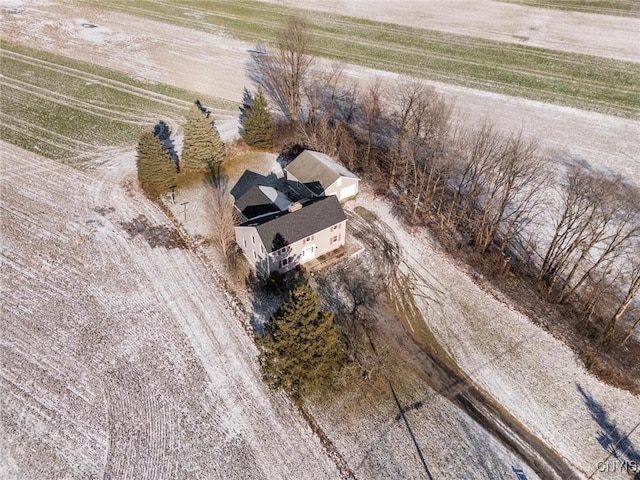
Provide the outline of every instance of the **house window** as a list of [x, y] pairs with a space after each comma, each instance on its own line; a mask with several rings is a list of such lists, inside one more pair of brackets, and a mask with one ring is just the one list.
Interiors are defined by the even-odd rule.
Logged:
[[332, 243], [337, 243], [339, 239], [339, 235], [336, 235], [330, 238], [330, 245], [334, 244]]
[[282, 260], [281, 264], [283, 267], [287, 265], [288, 263], [288, 259], [286, 258]]
[[257, 259], [256, 253], [257, 252], [253, 251], [253, 256], [254, 260]]
[[280, 250], [280, 254], [283, 255], [284, 255], [287, 249], [288, 248], [284, 247]]
[[243, 239], [244, 248], [246, 249], [247, 247], [247, 243], [246, 239]]
[[264, 253], [264, 247], [261, 243], [260, 248], [261, 253]]

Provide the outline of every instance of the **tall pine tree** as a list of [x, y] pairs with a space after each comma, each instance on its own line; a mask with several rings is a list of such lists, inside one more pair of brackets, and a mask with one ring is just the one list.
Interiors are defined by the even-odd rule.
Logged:
[[186, 171], [212, 173], [216, 173], [226, 157], [225, 148], [209, 111], [197, 100], [191, 107], [187, 115], [186, 123], [184, 129], [184, 140], [182, 154], [180, 161], [180, 171]]
[[137, 157], [136, 161], [138, 177], [141, 184], [154, 187], [160, 189], [166, 189], [174, 183], [177, 171], [176, 165], [168, 151], [164, 148], [162, 140], [157, 137], [152, 131], [145, 131], [141, 134], [137, 148]]
[[247, 145], [263, 148], [273, 147], [274, 123], [272, 115], [268, 107], [267, 101], [263, 91], [259, 89], [250, 106], [245, 103], [243, 110], [243, 116], [241, 117], [242, 127], [241, 135]]
[[272, 387], [284, 389], [296, 399], [304, 395], [330, 386], [338, 372], [346, 361], [346, 352], [345, 345], [334, 323], [333, 313], [321, 311], [321, 298], [307, 282], [291, 290], [288, 299], [270, 320], [266, 327], [265, 335], [260, 339], [261, 353], [261, 362], [265, 379]]

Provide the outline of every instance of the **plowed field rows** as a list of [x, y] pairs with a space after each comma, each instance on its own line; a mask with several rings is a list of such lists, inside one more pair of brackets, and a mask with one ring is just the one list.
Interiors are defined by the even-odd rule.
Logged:
[[[556, 50], [529, 47], [523, 44], [492, 41], [470, 36], [447, 33], [428, 29], [428, 24], [418, 27], [373, 21], [326, 12], [304, 11], [313, 40], [312, 47], [319, 56], [361, 66], [489, 91], [634, 118], [640, 114], [640, 91], [638, 87], [640, 64], [568, 53]], [[278, 5], [258, 2], [217, 0], [204, 3], [196, 3], [189, 1], [140, 1], [110, 2], [109, 7], [139, 16], [218, 34], [222, 32], [243, 40], [259, 44], [272, 40], [283, 19], [296, 11]]]
[[0, 474], [1, 478], [299, 478], [299, 472], [308, 472], [315, 478], [336, 478], [337, 473], [313, 434], [282, 397], [271, 394], [261, 382], [254, 344], [242, 327], [240, 314], [229, 307], [224, 292], [216, 285], [201, 262], [188, 250], [149, 245], [147, 230], [133, 237], [125, 228], [135, 219], [145, 218], [150, 230], [172, 232], [164, 215], [135, 191], [128, 193], [114, 180], [128, 173], [132, 156], [115, 157], [101, 172], [86, 174], [3, 143], [2, 214], [2, 285], [0, 390], [2, 443]]
[[96, 150], [102, 151], [105, 146], [134, 145], [142, 129], [151, 127], [161, 118], [176, 130], [183, 121], [183, 116], [196, 98], [200, 98], [213, 108], [218, 119], [230, 115], [230, 104], [183, 90], [162, 85], [144, 83], [106, 69], [101, 69], [92, 65], [22, 47], [5, 42], [0, 50], [2, 57], [2, 111], [0, 115], [0, 138], [44, 155], [72, 163], [80, 163], [95, 156]]

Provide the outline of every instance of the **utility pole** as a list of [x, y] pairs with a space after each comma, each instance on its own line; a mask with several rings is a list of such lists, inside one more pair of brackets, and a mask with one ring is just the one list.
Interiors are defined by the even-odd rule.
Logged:
[[179, 205], [182, 205], [184, 209], [184, 223], [186, 223], [187, 219], [187, 209], [186, 207], [189, 202], [183, 202]]

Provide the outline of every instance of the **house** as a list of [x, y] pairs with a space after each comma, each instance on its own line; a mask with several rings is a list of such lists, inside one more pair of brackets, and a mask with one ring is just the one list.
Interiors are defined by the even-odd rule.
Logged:
[[[255, 267], [259, 275], [266, 277], [275, 271], [284, 273], [300, 265], [337, 249], [345, 244], [346, 224], [346, 217], [336, 196], [321, 197], [290, 203], [285, 210], [280, 208], [284, 206], [286, 196], [280, 192], [275, 196], [270, 196], [271, 190], [266, 195], [262, 186], [250, 190], [237, 200], [236, 204], [246, 220], [235, 228], [236, 240], [244, 254]], [[271, 206], [264, 203], [266, 198], [271, 202]]]
[[356, 175], [337, 163], [330, 157], [322, 153], [310, 150], [305, 150], [296, 157], [285, 169], [288, 186], [296, 191], [305, 198], [310, 198], [335, 195], [341, 202], [353, 197], [357, 194], [360, 180]]

